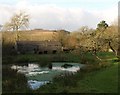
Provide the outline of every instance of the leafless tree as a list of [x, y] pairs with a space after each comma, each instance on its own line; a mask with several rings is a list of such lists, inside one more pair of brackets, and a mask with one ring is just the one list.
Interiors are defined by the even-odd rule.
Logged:
[[7, 30], [12, 31], [17, 31], [21, 29], [22, 28], [27, 28], [29, 24], [29, 15], [25, 13], [27, 12], [25, 12], [21, 11], [18, 13], [14, 14], [11, 18], [9, 22], [5, 23], [4, 28], [4, 30], [9, 31]]

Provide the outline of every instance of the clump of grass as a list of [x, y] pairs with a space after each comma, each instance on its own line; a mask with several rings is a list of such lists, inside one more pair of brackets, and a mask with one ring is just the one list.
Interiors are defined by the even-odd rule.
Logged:
[[35, 56], [30, 54], [29, 55], [27, 54], [25, 55], [20, 55], [16, 56], [15, 62], [18, 63], [24, 63], [27, 62], [25, 63], [32, 62], [36, 62], [38, 59], [39, 58]]
[[2, 62], [3, 66], [5, 64], [11, 64], [15, 61], [14, 60], [13, 56], [3, 56], [2, 58]]
[[92, 65], [94, 64], [90, 64], [88, 65], [83, 68], [81, 68], [82, 73], [83, 72], [88, 72], [86, 73], [91, 72], [95, 71], [100, 70], [101, 67], [98, 65], [96, 64]]
[[61, 54], [56, 54], [56, 55], [52, 57], [52, 62], [64, 62], [68, 61], [68, 56], [64, 56], [66, 55], [63, 53], [59, 53]]
[[26, 62], [27, 63], [31, 61], [32, 60], [28, 57], [23, 57], [16, 59], [15, 63], [16, 62], [19, 63], [25, 63]]
[[83, 64], [98, 64], [100, 61], [93, 55], [91, 54], [93, 53], [80, 53], [79, 55], [80, 59], [80, 63]]
[[29, 91], [30, 91], [30, 90], [27, 85], [27, 78], [22, 74], [16, 72], [18, 71], [14, 70], [13, 70], [7, 67], [3, 67], [2, 72], [2, 90], [3, 94], [6, 93], [25, 93]]
[[53, 82], [57, 82], [58, 83], [64, 87], [76, 87], [77, 85], [77, 76], [72, 73], [73, 72], [69, 73], [67, 72], [61, 75], [56, 76], [53, 81]]

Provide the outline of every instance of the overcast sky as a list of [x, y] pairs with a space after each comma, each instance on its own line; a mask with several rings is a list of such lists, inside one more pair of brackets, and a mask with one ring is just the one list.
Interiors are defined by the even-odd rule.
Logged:
[[32, 29], [36, 28], [49, 29], [64, 29], [72, 31], [79, 29], [82, 26], [87, 26], [91, 28], [96, 28], [97, 24], [102, 20], [104, 20], [110, 25], [113, 21], [117, 19], [118, 11], [118, 1], [120, 0], [0, 0], [0, 24], [2, 24], [2, 26], [5, 22], [9, 21], [10, 17], [15, 13], [21, 10], [23, 10], [27, 12], [30, 16], [30, 23], [29, 28]]

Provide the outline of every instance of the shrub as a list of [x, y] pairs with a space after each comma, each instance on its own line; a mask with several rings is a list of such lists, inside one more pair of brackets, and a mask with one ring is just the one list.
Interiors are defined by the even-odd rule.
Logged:
[[22, 93], [30, 91], [29, 90], [28, 86], [27, 85], [27, 78], [22, 74], [16, 72], [18, 71], [14, 70], [13, 70], [7, 67], [3, 67], [2, 72], [2, 92], [5, 93]]

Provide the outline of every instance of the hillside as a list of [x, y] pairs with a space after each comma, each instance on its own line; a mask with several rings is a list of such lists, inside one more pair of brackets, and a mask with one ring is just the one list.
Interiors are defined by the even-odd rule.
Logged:
[[[55, 36], [57, 32], [53, 30], [30, 30], [28, 31], [19, 31], [18, 35], [19, 37], [18, 41], [19, 40], [24, 41], [38, 41], [49, 40], [53, 40], [54, 38], [54, 34]], [[16, 32], [12, 32], [8, 31], [10, 32], [2, 32], [2, 36], [4, 44], [5, 43], [15, 43], [16, 36]]]
[[29, 30], [31, 31], [27, 31], [21, 32], [23, 31], [19, 32], [19, 37], [20, 39], [18, 40], [24, 40], [35, 41], [48, 40], [53, 40], [53, 36], [57, 33], [56, 32], [48, 30]]

